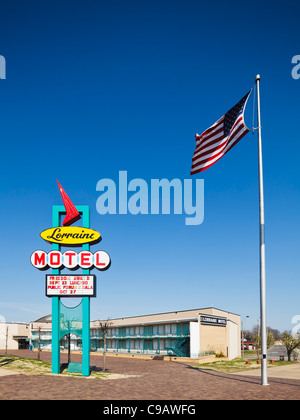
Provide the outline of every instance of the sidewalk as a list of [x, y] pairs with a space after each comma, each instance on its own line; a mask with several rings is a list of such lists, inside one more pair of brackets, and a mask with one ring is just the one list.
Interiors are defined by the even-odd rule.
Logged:
[[[278, 378], [293, 379], [300, 380], [300, 363], [295, 364], [279, 366], [268, 366], [267, 371], [267, 376], [271, 378]], [[242, 372], [234, 373], [234, 375], [250, 376], [252, 377], [261, 376], [261, 369], [256, 369], [249, 371], [249, 370]]]
[[0, 368], [0, 377], [4, 376], [15, 375], [20, 373], [18, 372], [17, 372], [3, 368]]
[[[136, 358], [127, 358], [111, 357], [106, 360], [107, 372], [135, 376], [114, 380], [100, 380], [88, 378], [66, 377], [62, 375], [6, 375], [0, 378], [0, 401], [5, 399], [40, 400], [46, 399], [57, 400], [154, 400], [276, 400], [300, 400], [300, 379], [299, 374], [300, 364], [277, 367], [268, 367], [268, 381], [270, 386], [266, 387], [260, 386], [260, 369], [255, 370], [256, 376], [252, 376], [254, 371], [244, 371], [240, 375], [218, 372], [182, 363], [165, 362], [160, 360], [143, 360]], [[103, 357], [91, 355], [91, 367], [101, 369], [103, 365]], [[24, 350], [17, 350], [14, 354], [25, 357], [37, 358], [37, 354]], [[51, 353], [41, 352], [41, 360], [51, 362]], [[81, 355], [72, 354], [72, 363], [81, 362]], [[61, 363], [67, 363], [67, 354], [61, 354]], [[296, 375], [296, 379], [288, 379], [293, 371]]]

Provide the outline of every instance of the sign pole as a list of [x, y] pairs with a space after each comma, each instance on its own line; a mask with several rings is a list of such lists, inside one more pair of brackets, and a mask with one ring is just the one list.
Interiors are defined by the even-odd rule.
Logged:
[[[60, 297], [52, 297], [52, 351], [51, 349], [52, 355], [52, 374], [60, 374], [60, 336], [59, 338], [60, 332]], [[53, 227], [58, 227], [60, 224], [60, 214], [58, 206], [53, 206], [52, 219], [52, 223]], [[58, 244], [52, 243], [52, 250], [59, 251], [60, 247]], [[52, 274], [60, 274], [60, 269], [52, 268]]]
[[[82, 376], [90, 376], [90, 297], [86, 296], [82, 298], [82, 314], [83, 312], [82, 325]], [[82, 225], [86, 228], [90, 228], [90, 210], [88, 206], [80, 206], [80, 209], [82, 209]], [[82, 247], [83, 251], [89, 251], [91, 245], [87, 244], [83, 244]], [[90, 269], [83, 269], [83, 274], [87, 275], [90, 274]]]
[[260, 105], [260, 88], [259, 90], [260, 75], [257, 75], [255, 80], [257, 88], [257, 111], [258, 133], [258, 156], [259, 178], [259, 214], [260, 236], [260, 302], [261, 324], [261, 385], [265, 386], [269, 385], [267, 381], [267, 345], [266, 322], [266, 294], [265, 257], [265, 233], [264, 210], [263, 174], [262, 153], [261, 130]]

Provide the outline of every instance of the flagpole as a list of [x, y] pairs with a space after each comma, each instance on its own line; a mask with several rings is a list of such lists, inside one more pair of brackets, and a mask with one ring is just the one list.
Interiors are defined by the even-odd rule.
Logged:
[[258, 145], [258, 155], [259, 177], [259, 203], [260, 247], [260, 295], [261, 341], [261, 385], [269, 385], [267, 381], [267, 345], [266, 322], [266, 297], [265, 259], [265, 233], [264, 210], [263, 174], [262, 153], [261, 130], [260, 101], [260, 88], [259, 90], [260, 75], [257, 75], [255, 79], [257, 90], [257, 101]]

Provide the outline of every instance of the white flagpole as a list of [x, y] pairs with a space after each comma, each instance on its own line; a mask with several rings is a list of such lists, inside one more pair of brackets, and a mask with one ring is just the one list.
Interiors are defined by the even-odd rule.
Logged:
[[257, 75], [255, 79], [257, 88], [257, 106], [258, 138], [258, 155], [259, 177], [259, 214], [260, 236], [260, 295], [261, 341], [261, 385], [269, 385], [267, 382], [267, 344], [266, 321], [266, 295], [265, 288], [266, 290], [265, 279], [265, 234], [264, 211], [263, 175], [262, 154], [261, 131], [260, 104], [260, 88], [259, 90], [260, 75]]

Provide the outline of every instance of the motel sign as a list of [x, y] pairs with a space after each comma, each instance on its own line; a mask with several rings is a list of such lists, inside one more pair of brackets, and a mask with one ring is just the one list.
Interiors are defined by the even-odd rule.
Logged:
[[[52, 206], [52, 227], [45, 230], [40, 234], [41, 238], [52, 245], [52, 250], [48, 252], [41, 250], [34, 251], [31, 256], [31, 265], [40, 270], [52, 269], [52, 273], [45, 276], [45, 295], [52, 299], [52, 373], [60, 374], [60, 341], [66, 333], [65, 326], [68, 325], [69, 330], [76, 326], [76, 333], [82, 340], [82, 363], [69, 363], [68, 372], [81, 372], [83, 376], [90, 376], [90, 298], [96, 296], [96, 276], [90, 273], [91, 269], [95, 268], [102, 271], [108, 269], [110, 265], [110, 257], [105, 251], [99, 250], [94, 253], [90, 252], [90, 246], [98, 243], [101, 237], [100, 233], [90, 228], [90, 206], [79, 206], [75, 207], [59, 183], [58, 184], [65, 206]], [[67, 307], [59, 301], [63, 297], [82, 297], [81, 303], [75, 307]], [[77, 274], [61, 273], [62, 269], [76, 270], [81, 269], [82, 273]], [[82, 227], [69, 225], [82, 218]], [[68, 248], [81, 247], [79, 252]], [[65, 217], [61, 224], [61, 216]], [[78, 315], [78, 307], [82, 308]], [[67, 247], [66, 251], [63, 247]]]

